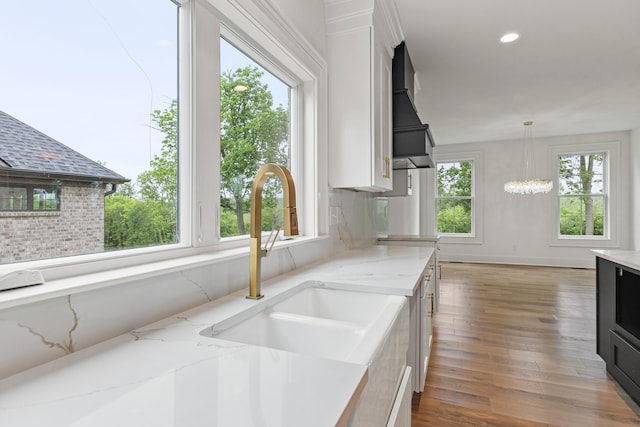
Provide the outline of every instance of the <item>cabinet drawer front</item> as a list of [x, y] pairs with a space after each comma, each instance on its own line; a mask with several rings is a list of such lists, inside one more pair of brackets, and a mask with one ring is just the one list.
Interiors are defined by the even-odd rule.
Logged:
[[610, 331], [611, 353], [611, 363], [606, 366], [612, 374], [623, 386], [634, 399], [640, 400], [640, 351], [621, 337], [615, 331]]

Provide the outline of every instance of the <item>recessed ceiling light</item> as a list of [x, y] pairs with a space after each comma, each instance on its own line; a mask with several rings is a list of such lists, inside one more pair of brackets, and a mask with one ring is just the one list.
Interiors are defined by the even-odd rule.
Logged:
[[500, 41], [503, 43], [509, 43], [514, 41], [518, 39], [519, 38], [519, 34], [515, 33], [507, 33], [500, 38]]
[[239, 85], [234, 86], [233, 90], [237, 92], [243, 92], [247, 90], [249, 88], [246, 86], [241, 84], [237, 84]]

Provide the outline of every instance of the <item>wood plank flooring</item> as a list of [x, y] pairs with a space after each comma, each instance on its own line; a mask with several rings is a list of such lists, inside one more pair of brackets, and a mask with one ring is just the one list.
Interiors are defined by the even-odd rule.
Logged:
[[640, 425], [638, 406], [607, 376], [604, 363], [596, 353], [595, 336], [595, 270], [501, 265], [454, 263], [441, 263], [442, 275], [440, 282], [441, 302], [439, 311], [434, 319], [435, 337], [424, 393], [413, 395], [412, 427], [515, 426], [580, 426], [616, 427]]

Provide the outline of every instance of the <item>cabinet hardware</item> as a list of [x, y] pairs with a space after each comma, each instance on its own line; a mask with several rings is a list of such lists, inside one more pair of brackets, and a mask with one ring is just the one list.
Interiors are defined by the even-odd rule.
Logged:
[[390, 171], [390, 159], [388, 156], [384, 158], [385, 164], [385, 173], [383, 176], [383, 178], [387, 178], [387, 179], [391, 178]]
[[429, 268], [428, 272], [425, 274], [424, 279], [425, 282], [429, 282], [431, 279], [432, 275], [434, 271], [434, 269], [433, 268]]
[[434, 300], [435, 298], [434, 293], [429, 293], [427, 296], [427, 297], [430, 301], [431, 307], [428, 313], [428, 317], [433, 317], [434, 309]]

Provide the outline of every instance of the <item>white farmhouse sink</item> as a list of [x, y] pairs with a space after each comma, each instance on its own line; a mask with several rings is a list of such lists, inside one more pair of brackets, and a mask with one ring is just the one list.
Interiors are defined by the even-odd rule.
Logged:
[[246, 319], [240, 314], [202, 331], [201, 335], [232, 341], [356, 363], [369, 364], [374, 353], [405, 303], [405, 297], [327, 288], [316, 282], [306, 282], [295, 289], [293, 294], [289, 293], [265, 302], [264, 309], [257, 314]]
[[409, 339], [409, 309], [405, 297], [338, 289], [342, 285], [317, 282], [306, 282], [280, 295], [261, 300], [249, 309], [201, 331], [201, 335], [230, 341], [306, 354], [368, 366], [368, 381], [348, 422], [348, 427], [364, 427], [385, 425], [390, 412], [405, 368]]
[[397, 301], [405, 298], [371, 293], [350, 291], [313, 286], [301, 290], [294, 295], [277, 304], [273, 307], [274, 311], [299, 314], [321, 318], [354, 323], [365, 326], [376, 320], [382, 314], [385, 309], [397, 306]]

